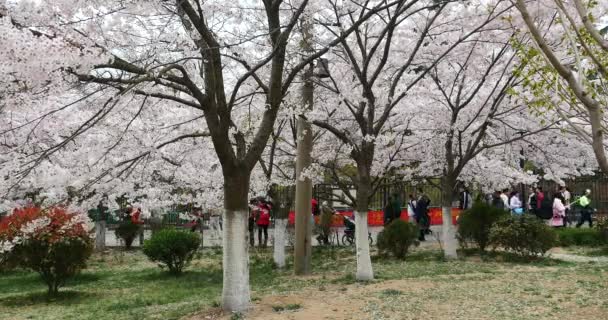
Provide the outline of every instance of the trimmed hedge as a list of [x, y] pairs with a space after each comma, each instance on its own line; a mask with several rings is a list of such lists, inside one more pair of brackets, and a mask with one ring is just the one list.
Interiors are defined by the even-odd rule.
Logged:
[[485, 251], [486, 247], [490, 245], [490, 231], [493, 225], [502, 218], [506, 217], [509, 214], [505, 210], [491, 206], [482, 202], [476, 202], [471, 209], [466, 210], [458, 217], [458, 225], [457, 238], [462, 248], [468, 247], [468, 243], [475, 243], [481, 252]]
[[391, 255], [398, 259], [405, 259], [410, 247], [419, 244], [417, 238], [419, 234], [419, 230], [417, 226], [413, 224], [399, 219], [393, 221], [378, 234], [377, 247], [381, 256], [386, 256]]
[[181, 274], [183, 269], [193, 258], [200, 245], [200, 238], [198, 233], [181, 230], [171, 229], [163, 229], [154, 234], [150, 240], [145, 241], [143, 248], [143, 252], [151, 261], [158, 262], [159, 266], [168, 268], [169, 272], [175, 275]]
[[130, 249], [134, 240], [138, 236], [141, 231], [142, 227], [140, 224], [134, 223], [130, 220], [123, 220], [115, 230], [115, 234], [117, 238], [119, 238], [123, 240], [127, 249]]
[[557, 230], [559, 242], [560, 246], [589, 246], [593, 247], [602, 246], [607, 244], [602, 237], [601, 233], [597, 229], [593, 228], [559, 228]]
[[525, 214], [518, 216], [509, 215], [496, 222], [492, 227], [490, 231], [490, 243], [496, 248], [500, 247], [523, 258], [528, 258], [540, 256], [544, 256], [547, 251], [558, 244], [558, 237], [556, 232], [543, 221], [534, 216]]

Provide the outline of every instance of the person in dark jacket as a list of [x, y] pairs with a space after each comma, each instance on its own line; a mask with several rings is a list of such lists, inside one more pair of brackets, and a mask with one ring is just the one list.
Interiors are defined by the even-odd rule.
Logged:
[[255, 244], [254, 238], [256, 217], [258, 213], [258, 200], [256, 199], [251, 199], [249, 205], [248, 230], [250, 246], [254, 248]]
[[416, 203], [415, 218], [419, 228], [420, 232], [418, 241], [425, 241], [425, 234], [428, 234], [430, 231], [430, 217], [428, 213], [428, 208], [430, 204], [430, 199], [426, 195], [420, 187], [418, 190], [419, 197]]
[[389, 196], [388, 202], [384, 210], [384, 222], [385, 226], [389, 224], [393, 221], [400, 218], [401, 212], [401, 202], [399, 198], [399, 194], [395, 193], [391, 196]]
[[503, 200], [501, 197], [501, 191], [495, 191], [492, 196], [492, 198], [491, 205], [497, 208], [505, 210], [505, 205]]
[[400, 219], [401, 213], [401, 208], [402, 204], [400, 199], [400, 195], [398, 193], [394, 193], [393, 196], [393, 200], [392, 205], [393, 209], [393, 220]]
[[471, 208], [473, 204], [473, 200], [471, 194], [468, 190], [467, 188], [462, 189], [462, 190], [460, 194], [459, 209], [464, 210], [466, 210]]
[[393, 206], [393, 197], [389, 195], [387, 203], [383, 211], [384, 215], [384, 226], [387, 226], [394, 219]]
[[587, 189], [583, 196], [579, 197], [573, 204], [579, 206], [581, 209], [581, 215], [576, 227], [579, 228], [585, 223], [583, 222], [588, 222], [590, 228], [593, 228], [592, 214], [594, 210], [591, 206], [591, 200], [590, 198], [591, 190]]

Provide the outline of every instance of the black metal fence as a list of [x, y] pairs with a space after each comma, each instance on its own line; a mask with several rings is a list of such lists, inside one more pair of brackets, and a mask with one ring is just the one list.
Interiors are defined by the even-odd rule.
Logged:
[[[591, 191], [591, 204], [593, 208], [597, 209], [599, 214], [608, 214], [608, 176], [601, 174], [593, 176], [586, 176], [565, 180], [565, 184], [571, 191], [573, 199], [584, 194], [585, 190], [588, 189]], [[550, 194], [557, 192], [560, 185], [552, 181], [543, 181], [538, 185], [542, 186], [545, 193]]]
[[[426, 195], [431, 199], [431, 206], [439, 206], [441, 202], [441, 190], [434, 184], [415, 181], [409, 182], [403, 182], [388, 182], [380, 185], [372, 197], [370, 204], [370, 209], [382, 209], [386, 204], [390, 195], [398, 194], [404, 206], [410, 194], [417, 194], [416, 189], [421, 188]], [[565, 184], [571, 191], [573, 199], [583, 194], [587, 188], [591, 191], [592, 207], [598, 210], [598, 214], [608, 214], [608, 176], [601, 174], [591, 176], [584, 176], [565, 180]], [[318, 184], [314, 186], [313, 195], [318, 201], [326, 201], [335, 207], [350, 207], [350, 200], [344, 194], [339, 186], [331, 184]], [[544, 193], [551, 196], [559, 189], [559, 184], [553, 181], [542, 180], [538, 185], [543, 187]], [[516, 190], [524, 189], [522, 195], [528, 196], [527, 186], [513, 186]], [[356, 193], [353, 185], [347, 185], [354, 197]], [[458, 195], [454, 193], [452, 202], [458, 201]], [[475, 195], [480, 193], [475, 190], [471, 190]]]

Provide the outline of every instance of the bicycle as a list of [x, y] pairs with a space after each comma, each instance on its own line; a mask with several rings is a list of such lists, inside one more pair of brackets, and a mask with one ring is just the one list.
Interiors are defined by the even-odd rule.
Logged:
[[[352, 230], [346, 229], [343, 236], [342, 237], [342, 244], [345, 246], [350, 246], [354, 245], [355, 241], [355, 230]], [[373, 239], [370, 232], [369, 234], [368, 232], [368, 237], [369, 245], [372, 246], [373, 244]]]
[[[355, 230], [356, 226], [354, 222], [349, 218], [347, 216], [343, 216], [344, 226], [345, 224], [346, 229], [344, 230], [344, 234], [342, 237], [342, 244], [345, 246], [352, 246], [355, 242]], [[369, 246], [373, 246], [373, 240], [371, 236], [371, 233], [368, 233]]]

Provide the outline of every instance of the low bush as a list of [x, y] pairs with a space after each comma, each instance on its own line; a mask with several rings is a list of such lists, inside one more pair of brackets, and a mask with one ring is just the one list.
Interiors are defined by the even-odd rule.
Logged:
[[152, 261], [160, 263], [160, 267], [167, 267], [170, 273], [177, 275], [181, 273], [184, 267], [191, 261], [200, 245], [200, 238], [198, 233], [191, 232], [173, 229], [164, 229], [155, 233], [150, 240], [145, 241], [143, 248], [144, 254]]
[[406, 256], [410, 247], [419, 243], [417, 239], [419, 231], [417, 226], [399, 219], [392, 222], [387, 226], [378, 235], [377, 245], [380, 255], [387, 256], [390, 254], [399, 259], [404, 259]]
[[458, 226], [457, 237], [460, 243], [461, 247], [466, 248], [468, 243], [472, 242], [476, 244], [480, 251], [484, 252], [489, 243], [490, 237], [490, 231], [493, 225], [499, 220], [509, 214], [505, 210], [492, 206], [482, 202], [476, 202], [471, 209], [464, 211], [458, 218]]
[[93, 250], [93, 242], [90, 236], [90, 227], [87, 215], [79, 213], [69, 213], [64, 208], [58, 207], [47, 210], [32, 207], [16, 210], [10, 215], [0, 220], [0, 260], [3, 265], [31, 269], [39, 274], [48, 287], [48, 295], [56, 295], [60, 287], [70, 278], [86, 267], [86, 262]]
[[528, 257], [543, 256], [550, 249], [558, 245], [558, 240], [557, 233], [550, 227], [541, 220], [534, 216], [529, 215], [513, 216], [509, 215], [496, 222], [490, 231], [490, 236], [489, 241], [495, 248], [500, 247], [521, 257]]
[[140, 233], [142, 228], [140, 224], [135, 223], [130, 220], [123, 220], [118, 226], [115, 230], [115, 234], [117, 238], [119, 238], [123, 240], [127, 249], [130, 249], [134, 240]]
[[602, 237], [601, 233], [597, 229], [591, 228], [561, 228], [557, 230], [559, 242], [560, 245], [565, 247], [570, 246], [590, 246], [595, 247], [600, 246], [606, 243]]
[[598, 231], [601, 240], [602, 240], [603, 244], [608, 244], [608, 216], [602, 216], [596, 219], [595, 229]]

